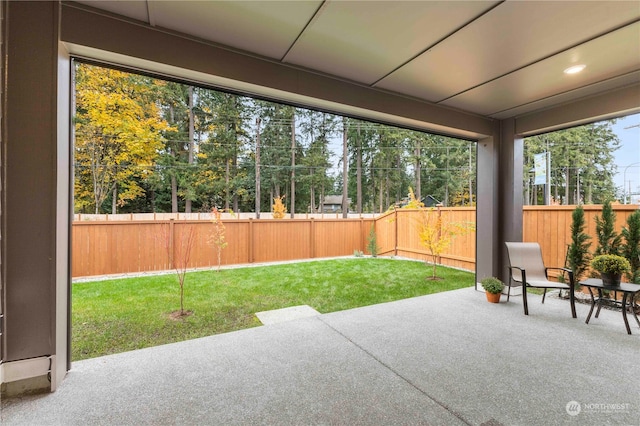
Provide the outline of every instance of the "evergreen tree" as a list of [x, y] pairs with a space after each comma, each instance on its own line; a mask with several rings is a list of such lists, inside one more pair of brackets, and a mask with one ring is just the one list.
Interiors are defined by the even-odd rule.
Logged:
[[308, 210], [313, 213], [318, 211], [326, 190], [333, 187], [333, 182], [328, 173], [331, 167], [329, 146], [329, 140], [334, 136], [336, 128], [336, 121], [334, 115], [308, 110], [301, 112], [302, 122], [300, 126], [302, 139], [306, 142], [301, 162], [301, 174], [299, 181], [305, 189], [307, 196]]
[[621, 233], [625, 240], [625, 241], [622, 247], [622, 254], [631, 263], [631, 271], [626, 274], [631, 283], [640, 283], [640, 210], [637, 210], [627, 218], [627, 227], [623, 227]]
[[616, 215], [611, 206], [611, 201], [606, 201], [603, 206], [602, 212], [602, 216], [595, 216], [596, 228], [596, 233], [598, 244], [594, 253], [594, 256], [605, 254], [611, 254], [618, 255], [620, 250], [621, 242], [621, 236], [615, 230]]
[[572, 213], [571, 238], [571, 243], [569, 247], [567, 260], [570, 268], [573, 272], [575, 280], [579, 281], [588, 268], [590, 258], [589, 249], [591, 245], [590, 241], [591, 237], [584, 232], [586, 226], [584, 214], [584, 209], [579, 205]]
[[544, 191], [533, 184], [531, 171], [534, 167], [534, 154], [550, 151], [551, 157], [551, 193], [553, 198], [565, 205], [587, 203], [585, 204], [601, 203], [615, 196], [616, 190], [613, 179], [616, 169], [613, 153], [620, 147], [620, 141], [613, 131], [612, 126], [615, 121], [609, 120], [535, 136], [525, 139], [524, 150], [525, 163], [523, 180], [525, 191], [524, 205], [542, 204]]

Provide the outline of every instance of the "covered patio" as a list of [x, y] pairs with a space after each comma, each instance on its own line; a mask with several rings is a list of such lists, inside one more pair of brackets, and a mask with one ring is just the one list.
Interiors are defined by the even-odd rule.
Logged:
[[[435, 2], [357, 2], [321, 1], [279, 2], [179, 2], [150, 0], [131, 2], [91, 1], [5, 1], [0, 4], [2, 90], [1, 94], [0, 317], [0, 382], [3, 391], [61, 391], [44, 397], [32, 397], [3, 406], [4, 420], [11, 423], [188, 423], [187, 419], [219, 418], [221, 423], [377, 422], [558, 423], [570, 420], [563, 409], [568, 401], [633, 404], [629, 413], [615, 413], [623, 424], [638, 422], [638, 400], [631, 401], [637, 376], [637, 335], [627, 336], [619, 324], [608, 326], [606, 317], [587, 326], [550, 304], [525, 318], [517, 301], [498, 307], [483, 304], [482, 295], [471, 290], [384, 305], [74, 364], [70, 362], [70, 241], [73, 191], [73, 59], [78, 59], [198, 85], [469, 140], [477, 142], [477, 195], [476, 277], [506, 276], [504, 241], [522, 241], [523, 137], [640, 111], [640, 7], [637, 2], [525, 2], [515, 1]], [[613, 416], [583, 411], [580, 424], [606, 422]], [[581, 74], [566, 74], [574, 65], [586, 65]], [[482, 373], [496, 370], [492, 379]]]
[[381, 424], [556, 425], [635, 424], [640, 416], [638, 347], [640, 332], [634, 323], [633, 336], [626, 335], [619, 312], [605, 310], [588, 325], [584, 323], [589, 305], [577, 304], [578, 319], [571, 318], [567, 301], [552, 296], [540, 305], [540, 296], [530, 295], [530, 316], [523, 316], [520, 297], [497, 305], [486, 302], [484, 294], [470, 288], [295, 320], [221, 335], [77, 362], [57, 391], [48, 395], [30, 396], [4, 402], [0, 419], [4, 425], [63, 425], [266, 424]]

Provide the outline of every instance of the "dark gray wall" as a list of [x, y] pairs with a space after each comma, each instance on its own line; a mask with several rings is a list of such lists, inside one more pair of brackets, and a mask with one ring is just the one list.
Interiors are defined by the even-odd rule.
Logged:
[[502, 142], [499, 157], [499, 189], [500, 197], [497, 215], [499, 224], [498, 231], [501, 268], [496, 276], [501, 278], [506, 283], [509, 278], [508, 271], [506, 267], [509, 264], [504, 241], [522, 241], [523, 231], [523, 138], [515, 134], [515, 119], [508, 119], [500, 122], [500, 135]]
[[58, 4], [54, 2], [7, 2], [6, 47], [6, 76], [4, 90], [6, 101], [3, 119], [2, 174], [2, 268], [5, 308], [4, 361], [11, 361], [53, 354], [55, 349], [55, 294], [56, 181], [56, 104]]

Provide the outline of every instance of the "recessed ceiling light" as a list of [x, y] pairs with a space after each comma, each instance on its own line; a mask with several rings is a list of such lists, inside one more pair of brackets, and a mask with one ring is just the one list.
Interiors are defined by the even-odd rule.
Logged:
[[580, 72], [586, 68], [586, 65], [582, 64], [578, 65], [575, 65], [565, 69], [564, 72], [566, 74], [575, 74]]

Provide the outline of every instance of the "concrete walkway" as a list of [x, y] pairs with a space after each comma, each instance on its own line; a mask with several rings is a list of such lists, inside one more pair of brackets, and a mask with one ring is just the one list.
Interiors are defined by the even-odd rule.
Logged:
[[487, 304], [484, 294], [471, 288], [306, 318], [179, 343], [76, 362], [57, 393], [3, 401], [0, 422], [4, 425], [223, 425], [246, 424], [285, 425], [329, 424], [342, 425], [463, 425], [640, 424], [640, 331], [632, 318], [632, 336], [626, 334], [620, 312], [603, 310], [599, 318], [585, 324], [588, 305], [577, 305], [578, 319], [571, 319], [568, 302], [551, 297], [541, 306], [538, 296], [531, 296], [528, 317], [523, 315], [521, 297], [497, 304]]

